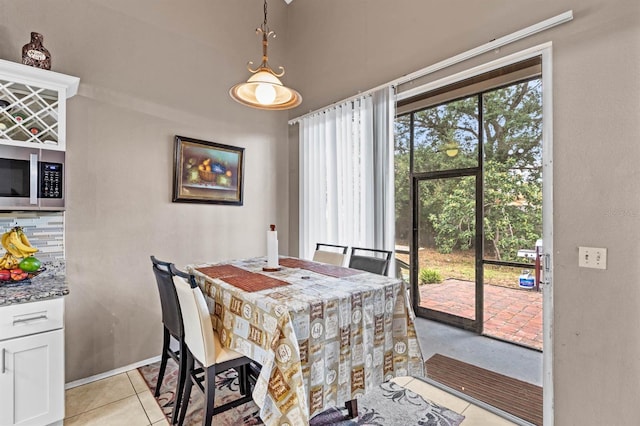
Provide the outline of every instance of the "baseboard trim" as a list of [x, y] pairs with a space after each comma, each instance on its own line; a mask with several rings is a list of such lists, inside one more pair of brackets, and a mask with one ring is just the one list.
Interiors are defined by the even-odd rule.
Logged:
[[86, 384], [99, 380], [117, 375], [140, 367], [146, 365], [157, 362], [161, 360], [161, 355], [154, 357], [150, 358], [125, 366], [116, 369], [71, 382], [65, 384], [65, 390], [69, 389]]

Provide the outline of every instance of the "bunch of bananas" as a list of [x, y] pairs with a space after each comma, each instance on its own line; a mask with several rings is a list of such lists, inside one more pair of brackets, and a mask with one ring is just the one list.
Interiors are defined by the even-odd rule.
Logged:
[[14, 227], [2, 235], [1, 242], [6, 251], [5, 255], [0, 260], [0, 269], [12, 269], [17, 268], [22, 258], [25, 258], [31, 256], [39, 250], [36, 248], [32, 247], [27, 237], [24, 233], [21, 227]]
[[13, 269], [18, 268], [20, 261], [21, 260], [17, 258], [11, 254], [7, 252], [1, 259], [0, 257], [0, 270], [6, 269], [9, 270]]

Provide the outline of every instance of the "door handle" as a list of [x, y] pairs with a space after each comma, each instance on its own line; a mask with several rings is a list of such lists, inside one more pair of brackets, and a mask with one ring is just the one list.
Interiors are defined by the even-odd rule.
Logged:
[[546, 273], [550, 272], [550, 254], [545, 254], [544, 257], [544, 269]]
[[38, 204], [38, 154], [30, 154], [30, 204], [34, 205]]
[[2, 362], [1, 374], [4, 374], [6, 370], [5, 363], [5, 348], [3, 348], [2, 351], [2, 357], [1, 364]]

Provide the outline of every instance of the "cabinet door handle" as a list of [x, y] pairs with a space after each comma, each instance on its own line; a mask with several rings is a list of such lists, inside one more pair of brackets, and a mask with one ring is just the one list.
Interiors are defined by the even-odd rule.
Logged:
[[37, 320], [46, 319], [48, 318], [46, 314], [40, 314], [42, 315], [27, 318], [15, 319], [14, 318], [13, 325], [16, 325], [20, 323], [25, 323]]
[[3, 348], [2, 351], [2, 359], [1, 361], [2, 365], [1, 374], [4, 374], [6, 370], [5, 363], [5, 348]]

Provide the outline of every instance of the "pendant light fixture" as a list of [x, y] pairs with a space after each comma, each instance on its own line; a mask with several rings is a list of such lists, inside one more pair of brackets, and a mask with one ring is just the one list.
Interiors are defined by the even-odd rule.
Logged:
[[262, 41], [263, 51], [262, 62], [256, 69], [252, 69], [253, 62], [249, 62], [247, 68], [253, 74], [246, 82], [237, 84], [230, 89], [230, 94], [232, 98], [241, 104], [255, 108], [270, 110], [283, 110], [293, 108], [299, 105], [302, 101], [301, 95], [295, 90], [287, 87], [283, 85], [279, 78], [283, 76], [285, 72], [282, 66], [279, 67], [280, 73], [274, 72], [269, 65], [267, 52], [268, 44], [268, 38], [271, 36], [276, 37], [276, 33], [270, 30], [267, 24], [267, 1], [264, 0], [264, 21], [260, 28], [255, 29], [257, 34], [262, 34]]

